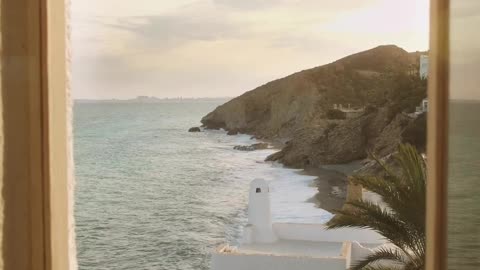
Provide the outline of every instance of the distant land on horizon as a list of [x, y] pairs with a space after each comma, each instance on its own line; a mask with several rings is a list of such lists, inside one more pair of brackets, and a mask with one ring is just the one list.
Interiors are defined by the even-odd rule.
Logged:
[[231, 99], [234, 97], [200, 97], [196, 98], [194, 97], [190, 97], [160, 98], [153, 96], [137, 96], [136, 98], [126, 99], [114, 99], [116, 98], [108, 99], [74, 99], [74, 102], [79, 103], [154, 103], [177, 102], [200, 101], [215, 101], [213, 100], [226, 101]]
[[452, 99], [454, 98], [450, 99], [450, 102], [463, 103], [480, 103], [480, 100], [476, 99]]
[[[74, 99], [74, 102], [83, 103], [144, 103], [167, 102], [192, 101], [212, 101], [216, 100], [223, 101], [227, 101], [232, 99], [235, 97], [188, 97], [184, 98], [180, 97], [171, 98], [165, 97], [167, 98], [160, 98], [152, 96], [137, 96], [139, 97], [128, 99], [118, 99], [114, 98], [108, 99]], [[472, 103], [480, 103], [480, 100], [475, 99], [471, 99], [451, 98], [450, 100], [451, 102]]]

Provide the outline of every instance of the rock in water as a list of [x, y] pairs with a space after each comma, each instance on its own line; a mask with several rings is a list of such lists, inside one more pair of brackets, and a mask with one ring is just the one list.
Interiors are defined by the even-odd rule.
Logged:
[[227, 134], [228, 135], [237, 135], [239, 133], [238, 129], [232, 129], [228, 131]]
[[201, 132], [201, 129], [198, 127], [193, 127], [189, 129], [188, 132]]
[[234, 146], [235, 151], [236, 150], [245, 151], [251, 151], [263, 149], [267, 149], [268, 148], [268, 144], [266, 143], [257, 143], [248, 146], [244, 146], [240, 145]]

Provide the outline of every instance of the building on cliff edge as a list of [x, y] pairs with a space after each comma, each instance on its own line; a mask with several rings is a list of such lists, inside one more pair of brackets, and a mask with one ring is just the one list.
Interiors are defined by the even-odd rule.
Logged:
[[415, 112], [406, 114], [405, 112], [404, 114], [412, 118], [416, 118], [420, 115], [428, 112], [428, 99], [426, 98], [424, 98], [421, 102], [419, 106], [416, 106]]
[[344, 113], [346, 119], [350, 119], [359, 117], [363, 114], [365, 110], [365, 106], [360, 108], [352, 108], [349, 103], [346, 108], [341, 104], [334, 104], [333, 107], [333, 109], [338, 110]]
[[364, 258], [370, 254], [376, 249], [386, 245], [385, 241], [378, 233], [364, 229], [344, 229], [326, 230], [323, 224], [272, 223], [270, 208], [270, 191], [267, 181], [260, 179], [255, 179], [250, 183], [248, 214], [248, 223], [243, 230], [243, 237], [239, 246], [222, 245], [213, 252], [211, 266], [212, 270], [299, 270], [342, 270], [349, 269], [355, 262]]
[[424, 79], [428, 77], [428, 76], [429, 59], [427, 55], [421, 55], [420, 58], [419, 72], [419, 76]]

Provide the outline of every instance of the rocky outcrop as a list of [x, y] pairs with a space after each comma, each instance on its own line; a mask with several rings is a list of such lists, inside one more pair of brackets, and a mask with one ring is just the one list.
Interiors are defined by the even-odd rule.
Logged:
[[199, 127], [193, 127], [189, 129], [188, 132], [201, 132], [201, 128]]
[[228, 131], [227, 134], [228, 135], [235, 135], [239, 134], [239, 130], [237, 129], [232, 129]]
[[252, 151], [256, 150], [267, 149], [268, 147], [268, 143], [254, 143], [256, 144], [248, 145], [240, 145], [234, 146], [235, 151], [236, 150], [245, 151]]
[[[299, 72], [268, 83], [244, 94], [218, 107], [200, 120], [204, 127], [215, 129], [223, 128], [233, 135], [241, 131], [263, 139], [287, 142], [281, 151], [269, 156], [267, 160], [281, 162], [287, 166], [299, 168], [316, 167], [322, 164], [338, 164], [366, 158], [370, 152], [383, 157], [394, 151], [397, 145], [421, 131], [420, 124], [414, 125], [415, 121], [401, 113], [405, 106], [411, 107], [423, 93], [421, 84], [410, 82], [407, 73], [416, 67], [420, 53], [409, 53], [398, 47], [390, 45], [376, 48], [346, 57], [330, 64]], [[342, 120], [328, 117], [327, 112], [333, 108], [335, 104], [349, 105], [353, 107], [366, 107], [365, 112], [357, 118]], [[409, 92], [399, 90], [399, 86], [413, 90]], [[411, 93], [415, 94], [415, 101], [411, 97]], [[398, 78], [391, 74], [401, 74]], [[404, 94], [397, 96], [395, 91]]]
[[288, 166], [298, 168], [302, 168], [310, 166], [317, 167], [322, 164], [330, 164], [347, 163], [354, 160], [363, 159], [367, 157], [369, 152], [382, 156], [394, 151], [396, 147], [402, 140], [401, 134], [409, 124], [413, 120], [400, 114], [394, 120], [390, 122], [386, 119], [385, 113], [386, 109], [381, 109], [376, 112], [364, 115], [358, 118], [345, 121], [338, 123], [332, 122], [324, 127], [311, 127], [305, 128], [298, 132], [294, 136], [281, 151], [269, 156], [266, 160], [273, 161], [278, 161]]
[[344, 58], [330, 64], [299, 72], [283, 78], [268, 83], [244, 94], [220, 106], [204, 117], [201, 121], [204, 127], [212, 129], [239, 130], [267, 139], [278, 138], [292, 138], [297, 130], [305, 127], [323, 124], [326, 112], [333, 107], [333, 104], [341, 104], [355, 106], [364, 106], [367, 100], [372, 103], [380, 103], [384, 100], [386, 90], [392, 82], [385, 74], [393, 70], [400, 72], [407, 72], [416, 62], [418, 55], [409, 53], [398, 47], [389, 45], [379, 47]]

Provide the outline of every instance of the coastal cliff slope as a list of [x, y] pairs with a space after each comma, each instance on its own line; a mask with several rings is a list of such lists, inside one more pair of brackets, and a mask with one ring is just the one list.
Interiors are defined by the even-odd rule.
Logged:
[[[368, 152], [374, 152], [380, 155], [385, 155], [393, 151], [397, 144], [405, 140], [405, 130], [411, 130], [414, 120], [401, 112], [416, 106], [426, 94], [408, 79], [406, 84], [401, 81], [398, 74], [408, 74], [418, 69], [418, 60], [420, 53], [410, 53], [394, 45], [385, 45], [349, 56], [326, 65], [302, 71], [268, 83], [244, 94], [218, 107], [200, 120], [205, 128], [216, 129], [222, 128], [226, 130], [250, 134], [260, 138], [287, 142], [283, 150], [271, 156], [267, 159], [279, 161], [288, 166], [301, 168], [323, 164], [342, 163], [365, 158]], [[333, 118], [328, 113], [338, 104], [353, 108], [366, 108], [362, 116], [345, 120]]]

